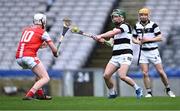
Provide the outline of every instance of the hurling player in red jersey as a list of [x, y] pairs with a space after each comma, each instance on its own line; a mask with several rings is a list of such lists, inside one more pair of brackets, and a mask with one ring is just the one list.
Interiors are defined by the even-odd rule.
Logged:
[[41, 13], [38, 13], [34, 15], [33, 21], [33, 25], [25, 28], [24, 29], [22, 33], [21, 39], [20, 39], [16, 54], [16, 60], [19, 65], [24, 69], [31, 69], [32, 71], [36, 76], [36, 81], [32, 87], [27, 93], [23, 100], [30, 100], [34, 99], [35, 94], [37, 95], [37, 99], [49, 100], [52, 99], [50, 96], [44, 95], [44, 93], [42, 89], [43, 86], [49, 82], [50, 78], [44, 66], [37, 56], [37, 54], [36, 54], [39, 48], [43, 45], [48, 45], [52, 51], [52, 52], [55, 57], [58, 57], [57, 50], [56, 46], [55, 46], [46, 30], [45, 31], [46, 25], [46, 15], [45, 15]]

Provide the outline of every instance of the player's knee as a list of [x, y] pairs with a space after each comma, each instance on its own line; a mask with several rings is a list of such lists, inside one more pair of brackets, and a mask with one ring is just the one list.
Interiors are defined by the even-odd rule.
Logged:
[[106, 81], [107, 80], [111, 78], [111, 76], [107, 74], [104, 74], [103, 77]]
[[49, 77], [45, 77], [43, 78], [45, 83], [47, 83], [51, 80], [50, 79]]
[[142, 71], [144, 77], [149, 77], [148, 72], [146, 71]]
[[127, 76], [120, 76], [120, 79], [124, 81], [125, 81]]
[[48, 83], [50, 80], [50, 78], [49, 77], [46, 78], [47, 80]]

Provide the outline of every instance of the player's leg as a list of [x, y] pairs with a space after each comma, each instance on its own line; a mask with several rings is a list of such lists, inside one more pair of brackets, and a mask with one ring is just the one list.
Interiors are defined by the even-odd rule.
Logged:
[[33, 97], [37, 90], [41, 88], [46, 84], [48, 83], [50, 79], [48, 74], [45, 68], [41, 62], [39, 63], [35, 66], [32, 68], [32, 70], [36, 75], [37, 76], [40, 78], [38, 81], [37, 80], [33, 86], [26, 95], [27, 98]]
[[159, 56], [159, 51], [158, 50], [154, 50], [153, 52], [152, 50], [152, 54], [150, 54], [155, 56], [149, 59], [154, 65], [156, 69], [160, 76], [163, 83], [166, 88], [166, 92], [168, 96], [173, 97], [175, 97], [174, 93], [172, 92], [170, 88], [168, 79], [166, 73], [165, 73], [162, 65], [162, 61], [160, 55]]
[[127, 83], [129, 85], [133, 87], [135, 84], [135, 83], [131, 78], [127, 76], [128, 68], [129, 70], [129, 65], [125, 64], [121, 64], [121, 66], [118, 70], [118, 72], [120, 79]]
[[155, 67], [160, 76], [163, 83], [166, 89], [166, 91], [167, 95], [171, 97], [175, 97], [175, 94], [171, 91], [168, 79], [166, 74], [161, 63], [159, 63], [155, 65]]
[[141, 98], [143, 95], [142, 89], [137, 85], [133, 79], [127, 76], [128, 68], [129, 70], [129, 65], [127, 64], [121, 64], [121, 66], [118, 70], [118, 73], [120, 77], [120, 79], [127, 83], [129, 85], [133, 87], [134, 87], [135, 90], [137, 95], [137, 98]]
[[[147, 51], [141, 51], [140, 62], [139, 60], [140, 66], [140, 68], [143, 75], [143, 82], [146, 89], [147, 95], [146, 93], [145, 97], [152, 97], [152, 96], [151, 81], [148, 73], [149, 69], [149, 65], [148, 67], [149, 63], [149, 55], [155, 56]], [[151, 58], [153, 58], [152, 56]]]
[[117, 68], [116, 66], [111, 63], [108, 63], [105, 69], [104, 74], [103, 76], [107, 87], [108, 87], [109, 91], [109, 98], [115, 98], [117, 95], [115, 88], [113, 79], [111, 78], [114, 72], [116, 72]]
[[[36, 98], [42, 100], [51, 100], [52, 98], [52, 97], [46, 94], [45, 93], [43, 89], [44, 88], [39, 88], [36, 92]], [[38, 81], [40, 79], [37, 75], [35, 81]]]
[[[37, 96], [40, 96], [44, 94], [44, 92], [42, 88], [39, 88], [36, 92]], [[35, 81], [36, 83], [40, 78], [38, 76], [36, 76]]]
[[144, 96], [146, 97], [152, 97], [152, 94], [151, 81], [148, 73], [149, 69], [148, 64], [146, 63], [141, 63], [140, 65], [143, 75], [143, 79], [144, 85], [146, 89], [147, 93], [148, 94]]

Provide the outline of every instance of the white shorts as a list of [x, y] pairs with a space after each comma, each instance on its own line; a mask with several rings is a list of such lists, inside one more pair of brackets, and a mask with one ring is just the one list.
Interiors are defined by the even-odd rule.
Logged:
[[146, 51], [141, 51], [141, 54], [139, 63], [147, 63], [152, 62], [150, 63], [157, 64], [162, 63], [160, 55], [158, 49], [154, 49], [156, 50]]
[[131, 65], [133, 58], [134, 57], [130, 54], [125, 54], [117, 56], [112, 56], [109, 62], [110, 63], [114, 64], [115, 66], [120, 67], [121, 64], [124, 64]]
[[22, 58], [17, 58], [16, 61], [23, 69], [31, 69], [35, 66], [40, 63], [40, 62], [39, 58], [35, 57], [20, 57]]

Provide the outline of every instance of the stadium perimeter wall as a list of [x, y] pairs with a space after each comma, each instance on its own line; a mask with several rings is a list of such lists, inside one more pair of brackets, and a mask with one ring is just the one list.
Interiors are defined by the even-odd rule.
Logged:
[[[107, 96], [107, 89], [104, 83], [103, 76], [103, 69], [82, 69], [78, 70], [67, 70], [63, 71], [59, 70], [49, 70], [48, 72], [51, 78], [51, 79], [50, 83], [46, 86], [45, 87], [46, 93], [49, 93], [50, 95], [57, 96], [98, 96], [100, 97]], [[15, 94], [16, 95], [21, 95], [32, 86], [34, 79], [33, 81], [34, 74], [29, 70], [0, 70], [0, 95], [4, 95], [5, 93], [4, 89], [6, 86], [6, 91], [12, 92], [13, 95], [13, 92], [15, 86], [18, 90]], [[180, 71], [177, 69], [169, 69], [165, 71], [168, 72], [169, 81], [172, 89], [178, 97], [179, 95], [180, 97], [180, 75], [178, 74]], [[112, 78], [116, 81], [116, 85], [118, 92], [119, 96], [135, 96], [134, 89], [119, 79], [117, 74], [115, 73]], [[152, 70], [150, 72], [152, 81], [153, 91], [153, 95], [156, 96], [166, 96], [165, 92], [164, 91], [164, 87], [156, 71]], [[144, 88], [142, 77], [142, 75], [140, 72], [136, 72], [133, 74], [129, 74], [140, 86]]]

